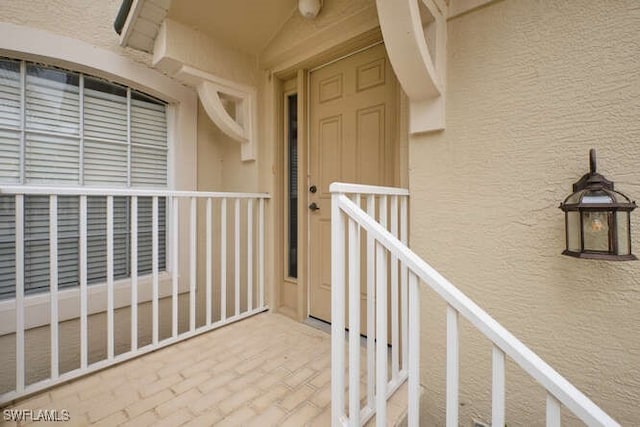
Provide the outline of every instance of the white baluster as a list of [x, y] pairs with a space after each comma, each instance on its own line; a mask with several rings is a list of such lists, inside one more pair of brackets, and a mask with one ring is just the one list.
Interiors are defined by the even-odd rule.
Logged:
[[494, 345], [492, 352], [492, 427], [504, 427], [505, 423], [505, 353], [498, 347]]
[[459, 340], [458, 317], [458, 313], [452, 306], [447, 306], [447, 336], [446, 340], [447, 344], [446, 379], [446, 423], [447, 427], [458, 427], [458, 421], [459, 384]]
[[190, 279], [189, 296], [189, 328], [191, 332], [195, 331], [196, 323], [196, 305], [197, 267], [197, 199], [191, 196], [190, 203], [190, 247], [189, 251], [190, 271], [189, 275]]
[[107, 322], [107, 357], [110, 361], [114, 356], [115, 329], [114, 327], [114, 239], [113, 235], [114, 231], [114, 197], [110, 195], [107, 198], [107, 204], [106, 208], [107, 212], [106, 224], [107, 250]]
[[15, 247], [16, 279], [16, 378], [16, 392], [24, 392], [25, 384], [25, 317], [24, 296], [25, 292], [24, 271], [24, 197], [21, 193], [15, 196]]
[[345, 286], [344, 279], [345, 262], [344, 258], [345, 234], [345, 227], [339, 203], [339, 194], [332, 194], [332, 210], [331, 223], [332, 237], [331, 241], [332, 255], [332, 324], [331, 328], [332, 332], [331, 390], [332, 426], [336, 427], [341, 425], [341, 418], [344, 414], [344, 394], [345, 390], [344, 383], [344, 345], [345, 311], [344, 300]]
[[58, 303], [58, 199], [56, 195], [51, 195], [49, 207], [50, 255], [50, 322], [51, 344], [51, 378], [55, 380], [59, 375], [59, 346]]
[[136, 351], [138, 347], [138, 196], [132, 196], [131, 199], [131, 261], [131, 303], [131, 351]]
[[348, 291], [349, 297], [349, 397], [349, 418], [351, 425], [360, 426], [360, 311], [360, 249], [359, 228], [355, 221], [349, 219], [348, 226], [349, 235], [348, 239], [349, 255], [348, 267], [349, 271]]
[[408, 335], [409, 342], [407, 347], [408, 359], [408, 423], [409, 427], [414, 427], [419, 426], [420, 390], [420, 306], [419, 283], [418, 277], [411, 271], [408, 276], [409, 298], [409, 312], [410, 328]]
[[212, 199], [207, 197], [206, 202], [206, 256], [205, 254], [206, 262], [206, 326], [210, 325], [212, 321], [212, 247]]
[[159, 334], [159, 291], [158, 287], [159, 283], [158, 278], [158, 247], [159, 241], [158, 237], [159, 232], [158, 219], [158, 197], [153, 195], [152, 200], [152, 342], [154, 347], [158, 346]]

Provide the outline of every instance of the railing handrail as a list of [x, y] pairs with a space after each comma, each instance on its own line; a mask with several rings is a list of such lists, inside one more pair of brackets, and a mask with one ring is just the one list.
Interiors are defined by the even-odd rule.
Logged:
[[[269, 194], [177, 191], [158, 189], [88, 188], [54, 186], [0, 186], [0, 194], [14, 199], [13, 215], [6, 215], [7, 230], [13, 228], [15, 261], [15, 295], [13, 299], [15, 322], [15, 387], [0, 394], [0, 408], [10, 401], [45, 389], [66, 381], [241, 319], [268, 309], [265, 301], [265, 207]], [[28, 195], [42, 195], [48, 198], [48, 215], [41, 220], [48, 223], [48, 239], [43, 238], [43, 247], [48, 246], [49, 258], [42, 261], [38, 271], [45, 270], [48, 263], [48, 302], [43, 300], [43, 306], [49, 305], [50, 359], [50, 375], [34, 382], [29, 382], [27, 355], [27, 295], [29, 280], [25, 262], [27, 203]], [[77, 251], [70, 260], [76, 268], [79, 312], [79, 345], [72, 343], [80, 352], [80, 364], [62, 373], [60, 367], [69, 363], [69, 356], [61, 360], [60, 346], [68, 342], [60, 339], [60, 325], [63, 321], [61, 295], [58, 242], [65, 237], [60, 232], [59, 199], [61, 195], [79, 196], [77, 219]], [[105, 290], [97, 304], [94, 298], [97, 294], [89, 291], [90, 280], [88, 270], [90, 260], [89, 241], [94, 235], [89, 232], [91, 217], [97, 215], [105, 221], [99, 227], [105, 232], [99, 236], [104, 245], [99, 255], [104, 261]], [[89, 358], [90, 339], [102, 339], [89, 334], [89, 320], [96, 303], [106, 314], [106, 347], [99, 362]], [[128, 238], [124, 248], [115, 244], [117, 222], [115, 200], [117, 196], [130, 197], [131, 202], [125, 211]], [[150, 273], [138, 269], [138, 261], [143, 250], [151, 255], [151, 287], [145, 294], [138, 292], [139, 278]], [[129, 292], [119, 293], [128, 304], [116, 304], [116, 269], [120, 266], [128, 266]], [[137, 334], [141, 324], [138, 305], [151, 302], [151, 321], [141, 328], [145, 336], [144, 340]], [[91, 210], [88, 202], [91, 196], [106, 197], [106, 209], [97, 213]], [[165, 268], [170, 275], [170, 292], [160, 293], [160, 272]], [[139, 197], [152, 197], [151, 212], [143, 218], [138, 215], [142, 210]], [[115, 327], [117, 317], [130, 318], [131, 332]], [[188, 298], [188, 308], [179, 308], [178, 301], [182, 294]], [[116, 256], [126, 250], [130, 254], [117, 263]], [[168, 198], [165, 210], [160, 208], [159, 198]], [[130, 306], [128, 312], [117, 313], [122, 306]], [[166, 259], [165, 267], [160, 267], [161, 255]], [[199, 266], [203, 266], [204, 276], [198, 273]], [[164, 224], [161, 236], [161, 214]], [[138, 238], [150, 235], [151, 239]]]
[[386, 195], [409, 196], [409, 190], [404, 188], [396, 187], [390, 187], [367, 185], [347, 183], [335, 182], [330, 185], [330, 192], [333, 193], [356, 194], [381, 195]]
[[11, 195], [21, 194], [26, 195], [50, 195], [79, 196], [83, 195], [90, 196], [127, 196], [150, 197], [186, 197], [209, 198], [246, 198], [271, 199], [270, 193], [220, 192], [189, 191], [181, 190], [143, 189], [92, 187], [41, 186], [19, 185], [0, 185], [0, 194]]
[[[513, 335], [439, 273], [343, 194], [338, 194], [337, 200], [340, 209], [369, 233], [389, 251], [395, 254], [401, 262], [405, 263], [421, 280], [427, 284], [452, 307], [460, 313], [473, 325], [531, 376], [535, 379], [550, 393], [586, 424], [611, 427], [619, 424]], [[340, 185], [332, 186], [332, 190], [344, 188]]]

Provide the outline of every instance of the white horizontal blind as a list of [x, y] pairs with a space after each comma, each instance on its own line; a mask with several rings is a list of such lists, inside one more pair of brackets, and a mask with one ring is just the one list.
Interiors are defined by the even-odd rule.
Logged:
[[0, 182], [16, 183], [20, 183], [20, 146], [21, 133], [20, 131], [22, 123], [21, 116], [21, 90], [20, 63], [15, 61], [2, 61], [0, 64], [0, 150], [2, 154], [0, 157]]
[[167, 144], [166, 107], [137, 92], [133, 92], [131, 102], [131, 138], [132, 186], [157, 186], [162, 187], [166, 185], [167, 177]]
[[126, 186], [128, 181], [128, 162], [127, 93], [126, 88], [90, 78], [84, 78], [83, 120], [84, 148], [84, 185]]
[[25, 182], [29, 184], [51, 183], [80, 184], [80, 124], [79, 75], [58, 70], [27, 64], [26, 78], [25, 137]]
[[[84, 185], [111, 187], [167, 187], [167, 132], [165, 103], [122, 86], [81, 74], [20, 61], [0, 59], [0, 183]], [[49, 197], [26, 196], [25, 201], [25, 290], [27, 294], [49, 289]], [[77, 286], [79, 278], [79, 197], [58, 197], [58, 254], [59, 288]], [[100, 283], [106, 281], [106, 197], [88, 197], [87, 202], [87, 278], [89, 283]], [[0, 196], [0, 299], [13, 297], [15, 284], [15, 205], [12, 197]], [[114, 200], [114, 279], [130, 276], [130, 199], [117, 196]], [[152, 265], [151, 200], [142, 199], [138, 203], [138, 237], [139, 243], [138, 274], [150, 274]], [[159, 199], [159, 268], [165, 269], [166, 225], [165, 200]]]

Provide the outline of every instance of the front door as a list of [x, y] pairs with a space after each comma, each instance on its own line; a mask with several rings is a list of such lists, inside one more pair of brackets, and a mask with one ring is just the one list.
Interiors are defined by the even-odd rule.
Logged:
[[[309, 315], [326, 321], [331, 321], [331, 197], [328, 186], [335, 181], [363, 184], [392, 186], [398, 183], [398, 160], [399, 156], [396, 120], [397, 112], [397, 83], [386, 54], [384, 46], [380, 44], [311, 72], [309, 78], [310, 86], [309, 189], [309, 291]], [[366, 291], [363, 286], [363, 299]]]

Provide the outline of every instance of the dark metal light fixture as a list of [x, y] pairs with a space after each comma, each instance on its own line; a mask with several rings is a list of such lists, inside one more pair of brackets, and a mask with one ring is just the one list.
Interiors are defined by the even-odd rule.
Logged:
[[573, 186], [573, 194], [569, 195], [559, 206], [565, 213], [566, 247], [562, 254], [580, 258], [621, 261], [638, 259], [631, 253], [631, 237], [630, 212], [636, 208], [636, 202], [632, 201], [624, 194], [614, 190], [614, 183], [596, 172], [596, 156], [595, 149], [590, 149], [590, 172], [581, 177]]

